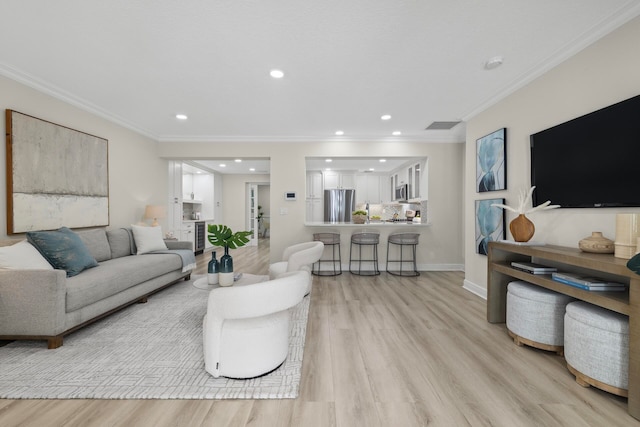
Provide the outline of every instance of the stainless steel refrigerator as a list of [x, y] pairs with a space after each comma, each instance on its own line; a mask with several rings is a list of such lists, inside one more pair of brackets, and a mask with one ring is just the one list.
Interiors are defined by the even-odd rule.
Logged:
[[324, 222], [351, 222], [351, 214], [355, 207], [355, 189], [333, 189], [331, 190], [324, 190]]

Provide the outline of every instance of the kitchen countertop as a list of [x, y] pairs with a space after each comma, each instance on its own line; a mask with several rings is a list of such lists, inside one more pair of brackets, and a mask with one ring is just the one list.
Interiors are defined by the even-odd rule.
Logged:
[[305, 222], [304, 225], [311, 227], [325, 227], [323, 226], [332, 227], [388, 227], [392, 226], [401, 227], [419, 227], [430, 226], [432, 223], [416, 223], [404, 221], [388, 222], [379, 221], [377, 222], [373, 222], [362, 224], [357, 224], [350, 222]]

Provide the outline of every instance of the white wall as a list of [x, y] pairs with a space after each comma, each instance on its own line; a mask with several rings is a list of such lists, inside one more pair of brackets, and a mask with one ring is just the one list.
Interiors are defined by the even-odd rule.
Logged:
[[[640, 18], [637, 18], [578, 54], [497, 104], [468, 121], [465, 162], [468, 172], [465, 181], [465, 265], [466, 277], [465, 286], [482, 294], [486, 291], [487, 257], [475, 253], [474, 242], [474, 200], [485, 198], [505, 197], [510, 207], [517, 203], [518, 189], [530, 187], [530, 167], [529, 136], [533, 133], [631, 97], [640, 94], [640, 55], [636, 55], [640, 31]], [[533, 213], [530, 218], [537, 228], [533, 239], [548, 243], [577, 248], [579, 240], [590, 235], [592, 231], [602, 231], [607, 238], [615, 239], [615, 214], [621, 212], [640, 212], [640, 208], [608, 209], [560, 209]], [[475, 140], [502, 127], [507, 127], [507, 190], [481, 194], [475, 192]], [[515, 217], [510, 213], [507, 217], [507, 232], [509, 221]]]
[[[143, 220], [144, 209], [147, 204], [165, 204], [167, 199], [167, 162], [157, 156], [157, 143], [148, 138], [59, 100], [4, 77], [0, 76], [0, 108], [15, 110], [29, 115], [101, 137], [108, 139], [109, 161], [109, 181], [110, 227], [122, 227]], [[6, 167], [5, 149], [0, 149], [0, 167], [4, 170], [0, 175], [0, 187], [2, 191], [0, 198], [0, 234], [6, 237], [6, 175], [4, 171]], [[0, 125], [5, 135], [6, 122], [2, 118]], [[166, 225], [160, 220], [161, 225]]]
[[221, 201], [222, 213], [222, 220], [216, 219], [216, 223], [224, 224], [231, 228], [234, 232], [246, 230], [246, 210], [245, 210], [247, 195], [247, 183], [269, 182], [269, 175], [223, 174], [222, 179], [223, 196]]
[[[322, 156], [341, 157], [375, 156], [386, 157], [429, 157], [429, 220], [432, 226], [419, 229], [422, 235], [418, 252], [418, 264], [463, 266], [463, 230], [462, 226], [463, 210], [462, 204], [464, 144], [442, 143], [375, 143], [369, 144], [342, 142], [302, 143], [256, 143], [236, 144], [184, 143], [160, 142], [159, 153], [163, 158], [196, 159], [212, 158], [208, 153], [216, 152], [224, 153], [224, 157], [266, 157], [271, 159], [270, 192], [271, 227], [270, 240], [272, 261], [277, 260], [284, 248], [292, 244], [312, 239], [312, 232], [304, 225], [306, 209], [304, 197], [298, 197], [298, 201], [285, 201], [283, 196], [286, 191], [296, 191], [298, 195], [304, 195], [306, 188], [306, 173], [305, 158]], [[225, 175], [223, 202], [228, 207], [231, 200], [244, 200], [243, 182], [236, 181], [227, 185], [227, 179], [249, 180], [245, 177], [232, 179], [232, 175]], [[236, 224], [231, 212], [224, 212], [224, 219], [230, 227], [243, 227], [242, 223]], [[288, 213], [281, 216], [281, 208], [285, 208]]]

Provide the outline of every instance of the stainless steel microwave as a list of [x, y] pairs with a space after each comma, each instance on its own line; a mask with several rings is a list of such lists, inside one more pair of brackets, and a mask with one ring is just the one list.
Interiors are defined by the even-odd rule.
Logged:
[[404, 185], [397, 186], [395, 189], [394, 196], [394, 200], [397, 201], [407, 201], [409, 196], [408, 191], [408, 184], [402, 184]]

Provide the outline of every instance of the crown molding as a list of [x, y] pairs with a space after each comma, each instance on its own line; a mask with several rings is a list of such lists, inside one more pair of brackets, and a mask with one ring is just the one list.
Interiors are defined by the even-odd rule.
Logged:
[[640, 15], [640, 2], [630, 2], [596, 24], [563, 46], [559, 48], [552, 54], [516, 79], [502, 90], [473, 109], [466, 114], [462, 116], [462, 120], [466, 122], [503, 99], [535, 80], [586, 48], [636, 17]]
[[157, 141], [158, 137], [148, 130], [140, 127], [108, 111], [103, 109], [56, 86], [46, 82], [34, 76], [19, 70], [4, 63], [0, 63], [0, 75], [8, 78], [38, 91], [76, 107], [144, 136]]

